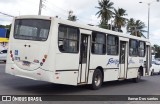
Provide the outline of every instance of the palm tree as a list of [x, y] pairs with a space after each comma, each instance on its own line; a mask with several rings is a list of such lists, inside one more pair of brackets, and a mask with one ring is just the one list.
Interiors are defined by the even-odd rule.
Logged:
[[127, 28], [127, 32], [129, 32], [132, 36], [134, 33], [135, 29], [134, 24], [135, 26], [135, 20], [132, 18], [130, 18], [127, 23], [127, 27], [125, 28]]
[[136, 20], [132, 18], [131, 17], [128, 21], [127, 26], [127, 32], [130, 32], [131, 35], [140, 36], [138, 37], [144, 36], [143, 33], [143, 32], [147, 32], [144, 30], [142, 30], [146, 27], [144, 23], [145, 22], [143, 22], [140, 20]]
[[[102, 1], [98, 1], [99, 7], [95, 7], [99, 9], [99, 11], [95, 14], [98, 15], [98, 19], [100, 16], [101, 20], [100, 27], [102, 27], [104, 28], [105, 27], [108, 28], [108, 21], [112, 18], [113, 12], [110, 10], [114, 9], [113, 4], [115, 3], [111, 2], [109, 1], [111, 0], [100, 0]], [[104, 26], [102, 25], [106, 25], [106, 26], [103, 27]]]
[[114, 26], [118, 29], [119, 33], [121, 30], [122, 32], [121, 27], [124, 27], [125, 26], [128, 19], [123, 16], [126, 16], [127, 15], [126, 12], [127, 11], [121, 8], [118, 8], [118, 10], [114, 9]]

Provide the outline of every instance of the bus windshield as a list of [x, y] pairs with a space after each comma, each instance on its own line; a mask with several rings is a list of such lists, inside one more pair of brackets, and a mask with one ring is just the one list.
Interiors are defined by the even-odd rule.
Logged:
[[34, 19], [17, 19], [16, 21], [15, 19], [14, 34], [14, 38], [17, 39], [28, 40], [41, 41], [45, 41], [47, 40], [50, 28], [51, 21], [50, 20]]

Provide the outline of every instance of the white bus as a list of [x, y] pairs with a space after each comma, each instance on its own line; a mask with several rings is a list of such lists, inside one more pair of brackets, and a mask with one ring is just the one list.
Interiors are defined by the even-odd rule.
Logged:
[[81, 25], [75, 22], [60, 19], [52, 17], [38, 16], [20, 16], [14, 18], [12, 25], [9, 42], [9, 47], [6, 66], [6, 73], [17, 76], [36, 80], [40, 80], [58, 84], [77, 85], [91, 84], [90, 85], [92, 89], [99, 89], [103, 82], [117, 80], [132, 79], [137, 83], [141, 76], [146, 76], [149, 74], [151, 54], [150, 56], [150, 43], [148, 39], [133, 36], [96, 27], [95, 26]]

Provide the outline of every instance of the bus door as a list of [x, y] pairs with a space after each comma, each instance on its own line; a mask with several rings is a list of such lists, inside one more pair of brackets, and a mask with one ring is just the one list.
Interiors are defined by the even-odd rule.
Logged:
[[119, 62], [120, 60], [119, 64], [120, 66], [119, 65], [120, 69], [119, 74], [119, 78], [126, 78], [127, 64], [128, 53], [127, 52], [127, 42], [125, 41], [120, 41], [120, 51]]
[[88, 69], [89, 57], [90, 43], [90, 36], [86, 34], [81, 34], [80, 48], [80, 52], [79, 65], [79, 72], [78, 83], [83, 83], [87, 82], [88, 73]]

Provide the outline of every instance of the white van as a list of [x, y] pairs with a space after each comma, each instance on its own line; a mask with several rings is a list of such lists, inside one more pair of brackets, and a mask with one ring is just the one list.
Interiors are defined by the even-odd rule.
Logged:
[[152, 65], [150, 73], [150, 75], [159, 74], [160, 74], [160, 61], [156, 60], [152, 60]]

